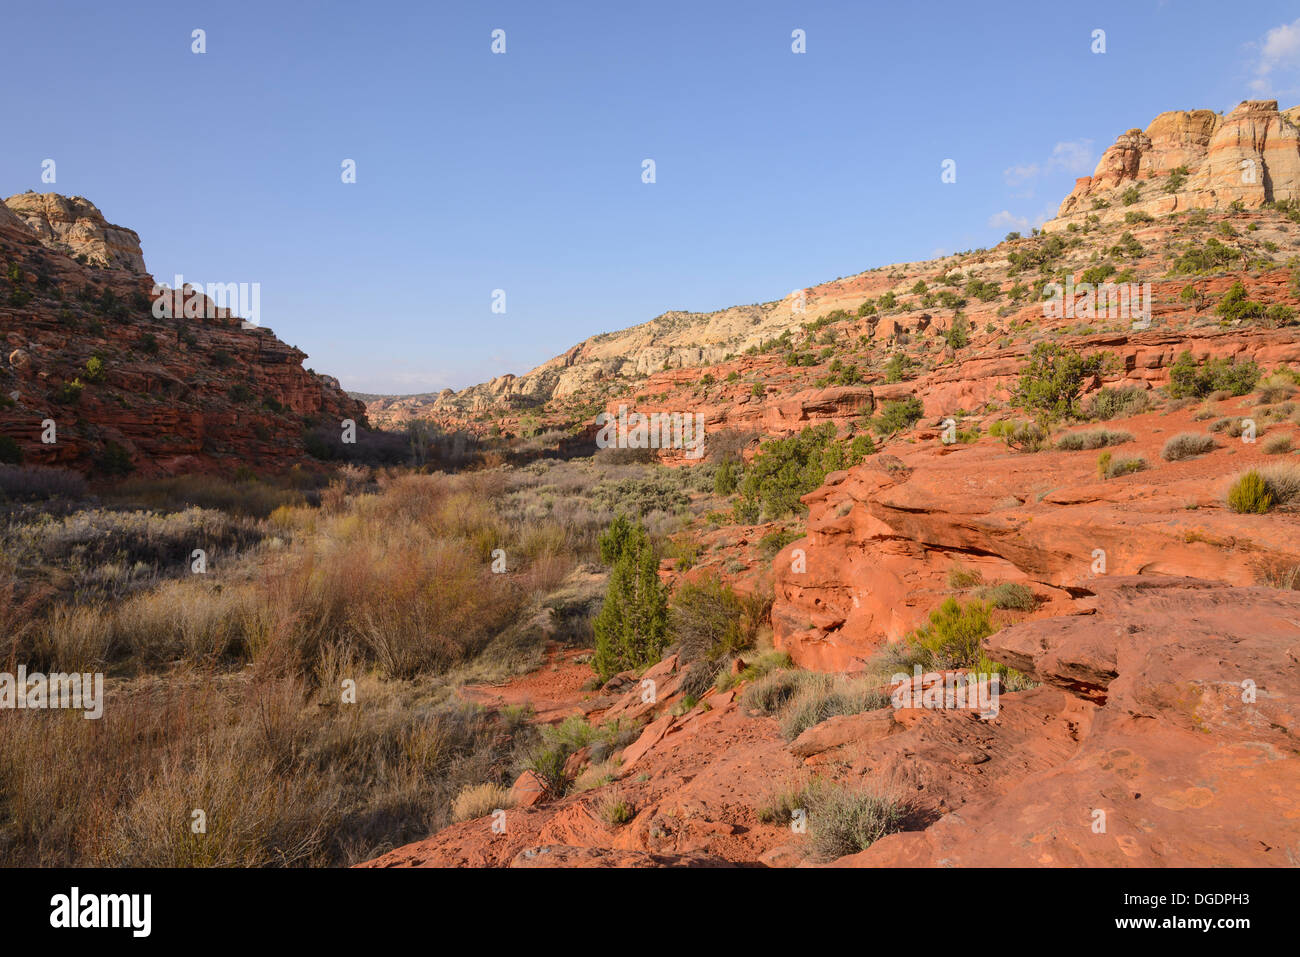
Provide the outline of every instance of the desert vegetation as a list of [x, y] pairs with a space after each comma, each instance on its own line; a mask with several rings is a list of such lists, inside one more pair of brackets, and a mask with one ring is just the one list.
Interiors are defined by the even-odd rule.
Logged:
[[[568, 745], [546, 738], [522, 713], [487, 709], [460, 699], [456, 689], [466, 681], [495, 680], [536, 667], [549, 640], [588, 648], [599, 631], [602, 570], [619, 529], [634, 529], [641, 549], [661, 549], [713, 475], [584, 460], [453, 474], [340, 466], [330, 478], [130, 480], [88, 498], [84, 481], [60, 470], [13, 466], [4, 477], [5, 523], [0, 529], [0, 585], [4, 667], [106, 673], [106, 706], [115, 720], [97, 722], [59, 711], [0, 712], [0, 840], [7, 861], [26, 864], [307, 865], [354, 863], [494, 803], [522, 768], [540, 767]], [[198, 808], [210, 824], [202, 841], [183, 825]], [[738, 645], [735, 637], [708, 652]]]

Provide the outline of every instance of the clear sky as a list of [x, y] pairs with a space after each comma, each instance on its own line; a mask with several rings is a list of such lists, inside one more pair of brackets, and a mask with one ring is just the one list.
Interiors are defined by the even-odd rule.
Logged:
[[[504, 372], [523, 372], [591, 334], [637, 324], [669, 309], [700, 311], [779, 298], [793, 289], [883, 264], [987, 245], [1051, 216], [1077, 176], [1087, 174], [1116, 135], [1172, 108], [1229, 110], [1245, 97], [1300, 103], [1300, 8], [1289, 2], [934, 2], [456, 2], [6, 2], [1, 16], [6, 84], [0, 175], [3, 196], [31, 188], [87, 196], [113, 221], [139, 231], [150, 270], [162, 280], [261, 283], [261, 321], [352, 390], [407, 393], [466, 386]], [[41, 162], [56, 160], [57, 184], [41, 184]], [[341, 182], [343, 160], [356, 160], [357, 183]], [[941, 183], [943, 160], [956, 160], [957, 182]], [[656, 183], [642, 183], [642, 160], [655, 160]], [[206, 54], [191, 52], [195, 29], [206, 30]], [[795, 29], [806, 31], [806, 54], [791, 52]], [[506, 53], [491, 52], [494, 29], [505, 30]], [[505, 315], [490, 310], [495, 289], [505, 290]], [[1091, 53], [1095, 29], [1105, 30], [1106, 53]]]

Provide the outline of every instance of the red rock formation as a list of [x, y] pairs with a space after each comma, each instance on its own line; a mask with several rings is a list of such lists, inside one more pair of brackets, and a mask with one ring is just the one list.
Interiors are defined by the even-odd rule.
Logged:
[[[1093, 175], [1079, 179], [1073, 191], [1061, 204], [1057, 218], [1045, 224], [1044, 229], [1051, 232], [1095, 214], [1104, 222], [1123, 220], [1124, 213], [1138, 211], [1154, 215], [1195, 208], [1224, 208], [1236, 201], [1251, 209], [1273, 201], [1300, 199], [1300, 130], [1294, 119], [1295, 111], [1279, 112], [1277, 101], [1244, 101], [1225, 117], [1206, 110], [1165, 112], [1159, 115], [1145, 130], [1132, 129], [1123, 134], [1104, 153]], [[1121, 190], [1138, 186], [1140, 195], [1136, 203], [1125, 204], [1118, 198]], [[1183, 185], [1165, 189], [1174, 170], [1186, 169]]]
[[997, 442], [944, 446], [936, 430], [919, 443], [882, 460], [877, 456], [849, 472], [834, 473], [804, 501], [809, 505], [808, 536], [787, 546], [773, 563], [776, 591], [773, 619], [776, 643], [804, 666], [837, 671], [858, 666], [884, 644], [919, 626], [950, 591], [947, 575], [957, 564], [978, 571], [987, 583], [1006, 581], [1028, 584], [1045, 600], [1066, 598], [1073, 590], [1092, 588], [1096, 550], [1105, 552], [1105, 574], [1196, 575], [1236, 585], [1253, 585], [1270, 562], [1300, 563], [1300, 518], [1281, 512], [1265, 520], [1229, 511], [1221, 502], [1233, 475], [1269, 460], [1260, 444], [1225, 440], [1217, 451], [1193, 460], [1167, 463], [1160, 458], [1165, 439], [1181, 431], [1203, 431], [1190, 409], [1106, 423], [1136, 436], [1115, 454], [1144, 456], [1151, 468], [1119, 479], [1098, 480], [1095, 451], [1018, 453]]
[[[308, 460], [302, 432], [315, 422], [336, 429], [345, 418], [365, 424], [364, 407], [342, 392], [337, 381], [302, 368], [303, 352], [278, 340], [268, 328], [249, 327], [222, 309], [212, 318], [159, 320], [153, 315], [153, 279], [144, 270], [137, 237], [129, 230], [107, 224], [94, 206], [82, 199], [28, 193], [13, 197], [0, 207], [0, 263], [7, 270], [0, 283], [0, 433], [19, 442], [26, 463], [62, 465], [93, 472], [104, 463], [105, 450], [119, 446], [140, 474], [236, 469], [281, 470]], [[42, 442], [49, 420], [55, 424], [56, 443]], [[101, 364], [98, 375], [91, 368], [92, 358]]]
[[[991, 657], [1023, 669], [1044, 685], [1030, 692], [1002, 696], [999, 719], [985, 723], [970, 715], [936, 710], [917, 715], [906, 729], [867, 744], [856, 760], [884, 777], [911, 778], [920, 803], [943, 815], [925, 830], [887, 836], [862, 853], [841, 859], [841, 866], [1295, 866], [1300, 859], [1300, 817], [1295, 810], [1300, 778], [1300, 594], [1264, 588], [1237, 588], [1197, 580], [1147, 577], [1100, 580], [1082, 615], [1035, 621], [1004, 630], [987, 641]], [[962, 751], [980, 759], [976, 766], [961, 759]]]

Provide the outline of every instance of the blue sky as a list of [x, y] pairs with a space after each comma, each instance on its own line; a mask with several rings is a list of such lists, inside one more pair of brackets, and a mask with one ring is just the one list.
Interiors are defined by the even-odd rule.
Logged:
[[[31, 188], [88, 196], [111, 220], [139, 231], [150, 270], [162, 280], [261, 283], [262, 323], [310, 354], [307, 364], [357, 390], [407, 393], [466, 386], [504, 372], [523, 372], [591, 334], [630, 326], [670, 309], [701, 311], [782, 297], [792, 289], [879, 265], [985, 245], [1044, 219], [1119, 133], [1172, 108], [1230, 109], [1246, 97], [1300, 103], [1300, 12], [1294, 2], [1170, 2], [953, 4], [837, 2], [476, 3], [98, 2], [9, 3], [4, 14], [7, 91], [0, 188], [4, 196]], [[41, 162], [57, 162], [57, 184], [41, 184]], [[341, 183], [343, 160], [357, 161], [357, 183]], [[506, 54], [491, 53], [492, 30], [505, 29]], [[957, 162], [957, 183], [939, 180], [944, 159]], [[206, 30], [206, 54], [191, 53], [194, 29]], [[1090, 52], [1094, 29], [1106, 30], [1106, 53]], [[506, 290], [506, 314], [491, 312], [494, 289]], [[806, 54], [791, 52], [794, 29], [806, 31]], [[656, 161], [656, 183], [641, 182], [646, 158]]]

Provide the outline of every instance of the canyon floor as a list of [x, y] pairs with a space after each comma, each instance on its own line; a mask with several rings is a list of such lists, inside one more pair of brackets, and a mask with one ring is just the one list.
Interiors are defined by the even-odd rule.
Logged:
[[[24, 864], [474, 866], [1298, 866], [1300, 851], [1300, 113], [1249, 100], [1231, 112], [1173, 111], [1119, 137], [1044, 226], [994, 245], [818, 282], [781, 300], [699, 314], [676, 312], [583, 342], [528, 373], [424, 396], [353, 396], [301, 364], [304, 354], [189, 290], [196, 314], [161, 315], [136, 235], [81, 198], [25, 192], [0, 204], [0, 599], [9, 662], [107, 674], [108, 717], [92, 729], [29, 712], [0, 714], [0, 851]], [[656, 413], [703, 423], [703, 448], [637, 429]], [[202, 839], [179, 827], [198, 796], [216, 825]], [[963, 688], [938, 697], [912, 666]], [[610, 446], [609, 423], [632, 423]]]

